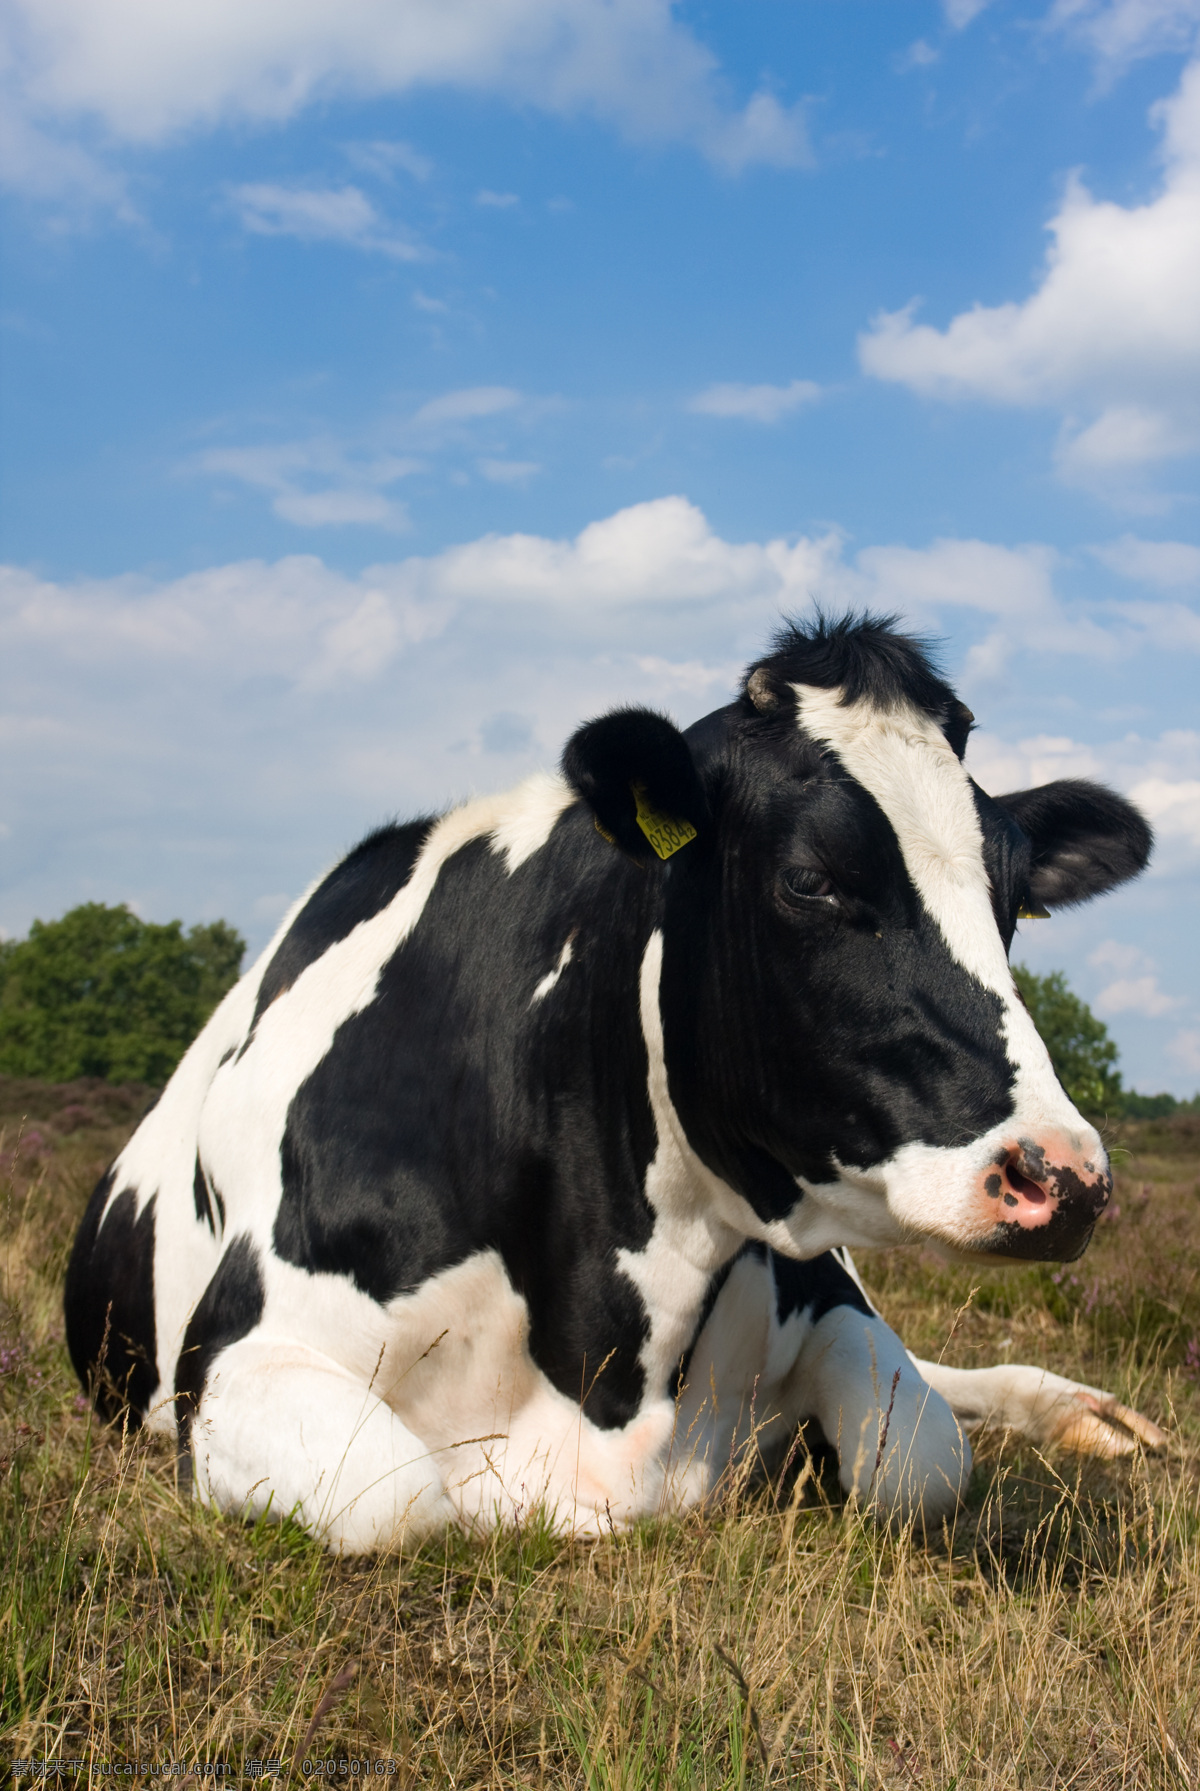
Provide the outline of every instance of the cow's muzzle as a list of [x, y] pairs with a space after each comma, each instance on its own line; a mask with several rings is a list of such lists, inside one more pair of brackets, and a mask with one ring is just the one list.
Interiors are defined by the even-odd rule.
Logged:
[[998, 1151], [982, 1178], [982, 1213], [987, 1213], [988, 1230], [975, 1247], [986, 1253], [1020, 1260], [1073, 1261], [1083, 1252], [1111, 1195], [1112, 1178], [1102, 1149], [1086, 1155], [1064, 1137], [1039, 1140], [1022, 1138]]

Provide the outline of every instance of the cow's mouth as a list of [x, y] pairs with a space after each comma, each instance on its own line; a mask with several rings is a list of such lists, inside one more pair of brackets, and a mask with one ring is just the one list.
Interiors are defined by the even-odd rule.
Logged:
[[1062, 1209], [1044, 1226], [1032, 1231], [1013, 1222], [1000, 1221], [990, 1235], [976, 1244], [975, 1252], [992, 1260], [1073, 1262], [1082, 1256], [1091, 1240], [1096, 1225], [1096, 1216], [1080, 1224], [1076, 1217]]

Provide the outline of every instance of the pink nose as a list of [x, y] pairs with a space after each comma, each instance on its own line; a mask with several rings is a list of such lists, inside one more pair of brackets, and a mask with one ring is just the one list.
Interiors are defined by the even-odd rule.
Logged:
[[1090, 1155], [1079, 1149], [1065, 1134], [1050, 1134], [1037, 1139], [1023, 1137], [999, 1150], [983, 1178], [983, 1189], [994, 1228], [992, 1247], [1000, 1253], [1042, 1259], [1068, 1259], [1082, 1251], [1111, 1194], [1111, 1176], [1102, 1151]]

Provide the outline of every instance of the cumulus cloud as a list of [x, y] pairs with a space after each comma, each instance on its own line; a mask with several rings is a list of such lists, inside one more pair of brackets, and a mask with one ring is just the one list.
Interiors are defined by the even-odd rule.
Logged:
[[786, 385], [722, 383], [711, 385], [691, 400], [689, 408], [694, 413], [771, 424], [820, 397], [820, 387], [812, 381], [796, 379]]
[[[312, 104], [342, 97], [375, 98], [436, 86], [494, 95], [557, 115], [596, 115], [635, 141], [684, 141], [734, 173], [747, 165], [802, 166], [812, 160], [803, 113], [764, 89], [740, 107], [733, 101], [714, 56], [679, 19], [670, 0], [406, 0], [403, 6], [368, 0], [258, 0], [250, 7], [237, 0], [114, 0], [11, 0], [0, 49], [11, 113], [66, 147], [97, 129], [113, 145], [153, 145], [238, 123], [282, 125]], [[30, 189], [41, 178], [29, 156], [18, 156], [9, 164], [9, 179]], [[96, 172], [80, 163], [80, 176], [95, 185]]]
[[388, 225], [362, 190], [350, 184], [339, 188], [288, 186], [269, 183], [246, 183], [230, 187], [227, 197], [243, 228], [252, 234], [292, 237], [304, 242], [334, 242], [398, 260], [415, 261], [427, 258], [427, 252]]
[[939, 400], [976, 399], [1013, 406], [1054, 406], [1062, 416], [1057, 462], [1065, 477], [1102, 488], [1120, 475], [1200, 448], [1200, 61], [1185, 69], [1178, 91], [1153, 113], [1162, 128], [1165, 180], [1157, 197], [1131, 208], [1096, 199], [1076, 177], [1049, 228], [1053, 239], [1040, 285], [1026, 300], [973, 308], [956, 316], [944, 330], [916, 321], [916, 300], [899, 311], [881, 314], [858, 342], [863, 371]]

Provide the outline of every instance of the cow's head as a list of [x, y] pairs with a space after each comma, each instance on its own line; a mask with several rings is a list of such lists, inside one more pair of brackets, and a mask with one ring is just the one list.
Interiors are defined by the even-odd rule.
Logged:
[[[1136, 875], [1148, 861], [1151, 831], [1132, 806], [1104, 788], [1074, 780], [994, 799], [977, 787], [961, 763], [972, 719], [917, 643], [869, 617], [791, 627], [748, 673], [740, 700], [681, 733], [650, 710], [622, 710], [582, 727], [566, 748], [564, 769], [615, 844], [663, 878], [663, 961], [660, 1002], [670, 1095], [692, 1149], [744, 1202], [744, 1224], [782, 1249], [807, 1256], [836, 1243], [881, 1243], [920, 1238], [966, 1254], [1068, 1260], [1084, 1249], [1112, 1185], [1102, 1141], [1065, 1095], [1014, 984], [1006, 957], [1019, 914], [1081, 902]], [[696, 836], [661, 865], [636, 817], [638, 806], [686, 821]]]

